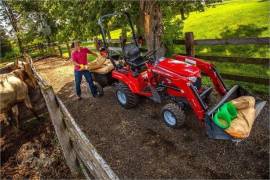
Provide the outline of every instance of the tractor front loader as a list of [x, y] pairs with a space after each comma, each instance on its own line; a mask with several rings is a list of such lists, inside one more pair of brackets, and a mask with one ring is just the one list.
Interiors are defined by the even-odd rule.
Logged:
[[[105, 54], [114, 66], [111, 76], [116, 84], [116, 97], [120, 105], [127, 109], [135, 107], [139, 102], [139, 97], [147, 97], [158, 103], [164, 102], [168, 102], [161, 110], [162, 119], [167, 126], [174, 128], [181, 126], [185, 123], [185, 107], [190, 107], [194, 112], [198, 120], [205, 125], [206, 133], [210, 138], [219, 139], [236, 140], [213, 122], [213, 116], [224, 103], [241, 96], [251, 95], [240, 86], [236, 85], [229, 89], [225, 85], [221, 77], [213, 65], [207, 62], [197, 58], [179, 55], [175, 55], [171, 58], [162, 57], [158, 59], [154, 58], [156, 50], [151, 51], [143, 55], [141, 52], [137, 42], [137, 39], [129, 14], [125, 13], [115, 13], [106, 15], [99, 18], [98, 23], [100, 25], [103, 42], [102, 54]], [[107, 33], [103, 25], [107, 18], [113, 17], [117, 17], [120, 15], [125, 16], [131, 29], [132, 41], [129, 43], [125, 40], [119, 48], [111, 47], [110, 42], [106, 37]], [[221, 97], [220, 101], [215, 104], [212, 108], [206, 102], [207, 96], [211, 96], [212, 87], [205, 87], [202, 83], [202, 73], [210, 78], [215, 89]], [[264, 106], [266, 102], [256, 98], [256, 118]], [[115, 49], [118, 49], [119, 55], [115, 55]], [[119, 63], [119, 61], [124, 61], [124, 63]]]

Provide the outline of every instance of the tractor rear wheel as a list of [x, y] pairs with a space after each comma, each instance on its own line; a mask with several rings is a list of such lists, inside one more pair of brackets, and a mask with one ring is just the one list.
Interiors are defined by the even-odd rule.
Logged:
[[118, 101], [121, 106], [127, 109], [134, 107], [138, 104], [138, 96], [136, 94], [132, 93], [128, 86], [126, 84], [120, 83], [117, 86], [116, 92], [116, 96]]
[[97, 97], [102, 97], [104, 94], [103, 87], [97, 82], [95, 81], [93, 82], [95, 87], [96, 87], [97, 95]]
[[92, 73], [93, 80], [97, 82], [103, 87], [107, 86], [108, 84], [108, 75], [104, 74]]
[[184, 124], [185, 120], [185, 116], [184, 112], [180, 106], [175, 103], [170, 103], [168, 104], [167, 104], [163, 107], [161, 113], [162, 111], [162, 117], [165, 124], [169, 127], [174, 128], [178, 128], [182, 126]]

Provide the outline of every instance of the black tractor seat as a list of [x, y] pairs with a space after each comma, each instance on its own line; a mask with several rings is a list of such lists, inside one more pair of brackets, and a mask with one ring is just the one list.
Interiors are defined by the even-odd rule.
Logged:
[[127, 63], [134, 68], [138, 68], [142, 66], [144, 66], [145, 62], [144, 58], [140, 55], [140, 49], [134, 44], [128, 44], [123, 47], [123, 52]]

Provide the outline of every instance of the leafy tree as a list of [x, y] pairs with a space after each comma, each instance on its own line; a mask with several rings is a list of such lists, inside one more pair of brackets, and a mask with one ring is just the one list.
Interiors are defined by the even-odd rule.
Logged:
[[1, 25], [0, 28], [0, 44], [1, 42], [0, 47], [0, 57], [3, 58], [7, 53], [12, 51], [12, 47], [8, 36], [6, 34], [3, 27]]
[[[158, 57], [163, 56], [168, 49], [172, 48], [173, 44], [173, 39], [177, 39], [181, 34], [183, 26], [183, 22], [182, 22], [191, 11], [204, 11], [205, 6], [209, 6], [222, 0], [212, 0], [206, 1], [202, 0], [188, 1], [183, 0], [181, 1], [169, 1], [147, 0], [140, 0], [140, 14], [142, 14], [144, 18], [144, 35], [147, 42], [147, 47], [149, 50], [153, 49], [155, 43], [156, 48], [160, 48], [158, 55]], [[181, 15], [181, 20], [175, 17], [179, 14]], [[156, 32], [156, 37], [154, 37], [154, 32]]]
[[10, 24], [12, 27], [12, 29], [17, 39], [18, 44], [21, 54], [24, 50], [23, 49], [21, 37], [20, 32], [20, 27], [18, 22], [19, 16], [19, 14], [14, 11], [11, 7], [9, 2], [2, 0], [0, 2], [0, 13], [1, 21], [5, 21], [5, 22]]
[[[147, 44], [149, 50], [153, 49], [154, 41], [157, 48], [161, 47], [161, 55], [164, 55], [167, 45], [169, 49], [173, 39], [177, 38], [182, 30], [182, 23], [181, 19], [175, 17], [176, 14], [182, 14], [182, 19], [186, 17], [190, 11], [199, 10], [203, 10], [204, 6], [216, 1], [168, 1], [148, 0], [130, 1], [126, 0], [119, 2], [119, 0], [100, 0], [88, 1], [84, 0], [78, 1], [47, 0], [39, 1], [24, 0], [15, 2], [6, 0], [0, 0], [0, 18], [8, 24], [12, 26], [12, 34], [16, 36], [19, 48], [23, 51], [23, 45], [35, 42], [40, 42], [44, 41], [49, 42], [57, 41], [62, 42], [67, 42], [74, 39], [79, 39], [83, 40], [92, 38], [98, 35], [100, 30], [96, 20], [102, 15], [115, 12], [126, 11], [131, 14], [132, 20], [139, 35], [144, 34]], [[107, 24], [108, 28], [121, 28], [124, 36], [127, 28], [122, 25], [122, 19], [112, 19]], [[120, 22], [116, 26], [112, 26], [116, 21]], [[156, 32], [156, 39], [153, 32]]]

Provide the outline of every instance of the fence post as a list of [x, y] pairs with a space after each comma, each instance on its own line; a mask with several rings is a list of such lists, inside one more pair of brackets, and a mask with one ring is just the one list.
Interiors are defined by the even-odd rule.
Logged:
[[185, 35], [185, 41], [186, 55], [191, 56], [195, 56], [194, 40], [194, 37], [193, 32], [186, 32]]

